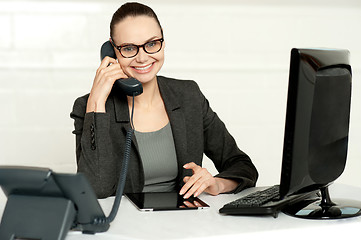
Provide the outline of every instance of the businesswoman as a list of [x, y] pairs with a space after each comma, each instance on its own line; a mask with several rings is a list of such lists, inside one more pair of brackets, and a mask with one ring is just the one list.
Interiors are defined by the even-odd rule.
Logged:
[[[238, 192], [245, 188], [254, 186], [258, 176], [257, 170], [247, 155], [239, 149], [224, 124], [212, 110], [208, 102], [194, 81], [186, 80], [178, 80], [157, 75], [164, 62], [165, 41], [160, 23], [152, 8], [138, 3], [125, 3], [114, 13], [110, 26], [111, 41], [116, 53], [116, 59], [108, 57], [103, 59], [96, 73], [90, 93], [77, 99], [74, 104], [71, 116], [74, 120], [76, 140], [76, 152], [78, 171], [86, 175], [99, 198], [107, 197], [115, 194], [124, 152], [124, 144], [127, 130], [131, 128], [130, 115], [132, 107], [132, 98], [113, 90], [113, 85], [116, 79], [134, 77], [142, 83], [143, 93], [135, 97], [133, 122], [135, 131], [132, 141], [129, 167], [124, 192], [177, 191], [186, 198], [192, 195], [197, 196], [203, 192], [213, 195], [229, 192]], [[213, 177], [202, 165], [203, 154], [207, 155], [214, 163], [219, 173]]]

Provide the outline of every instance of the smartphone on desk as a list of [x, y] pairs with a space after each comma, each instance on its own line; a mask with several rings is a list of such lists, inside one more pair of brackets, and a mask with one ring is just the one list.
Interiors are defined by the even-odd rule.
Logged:
[[176, 192], [149, 192], [145, 193], [126, 193], [125, 196], [135, 205], [138, 210], [143, 211], [156, 211], [177, 210], [195, 210], [209, 208], [208, 204], [196, 197], [192, 197], [185, 199], [180, 195]]

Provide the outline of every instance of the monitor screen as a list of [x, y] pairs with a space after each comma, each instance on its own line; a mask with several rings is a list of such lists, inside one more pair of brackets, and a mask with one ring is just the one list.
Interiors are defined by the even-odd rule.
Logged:
[[282, 167], [280, 191], [282, 196], [309, 191], [325, 186], [337, 179], [343, 171], [345, 166], [347, 153], [351, 94], [351, 68], [349, 64], [349, 52], [345, 50], [323, 49], [292, 49], [291, 54], [287, 108]]

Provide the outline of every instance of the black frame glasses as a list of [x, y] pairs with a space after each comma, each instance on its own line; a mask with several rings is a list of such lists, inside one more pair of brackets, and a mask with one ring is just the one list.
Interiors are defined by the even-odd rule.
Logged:
[[112, 44], [120, 53], [124, 58], [131, 58], [136, 56], [139, 52], [139, 48], [143, 48], [144, 51], [149, 54], [154, 54], [158, 52], [162, 49], [164, 39], [162, 36], [162, 38], [149, 41], [141, 45], [130, 44], [126, 44], [118, 46], [117, 47], [111, 37], [110, 40]]

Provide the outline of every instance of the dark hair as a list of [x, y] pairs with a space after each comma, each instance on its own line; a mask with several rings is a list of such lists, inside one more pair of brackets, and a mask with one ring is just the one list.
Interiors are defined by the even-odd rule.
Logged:
[[124, 4], [113, 14], [113, 16], [110, 25], [110, 36], [113, 37], [114, 27], [115, 25], [123, 20], [127, 17], [132, 16], [130, 17], [143, 16], [148, 16], [154, 18], [158, 24], [161, 30], [163, 36], [163, 33], [162, 28], [157, 16], [153, 10], [149, 7], [145, 5], [135, 2], [129, 2]]

